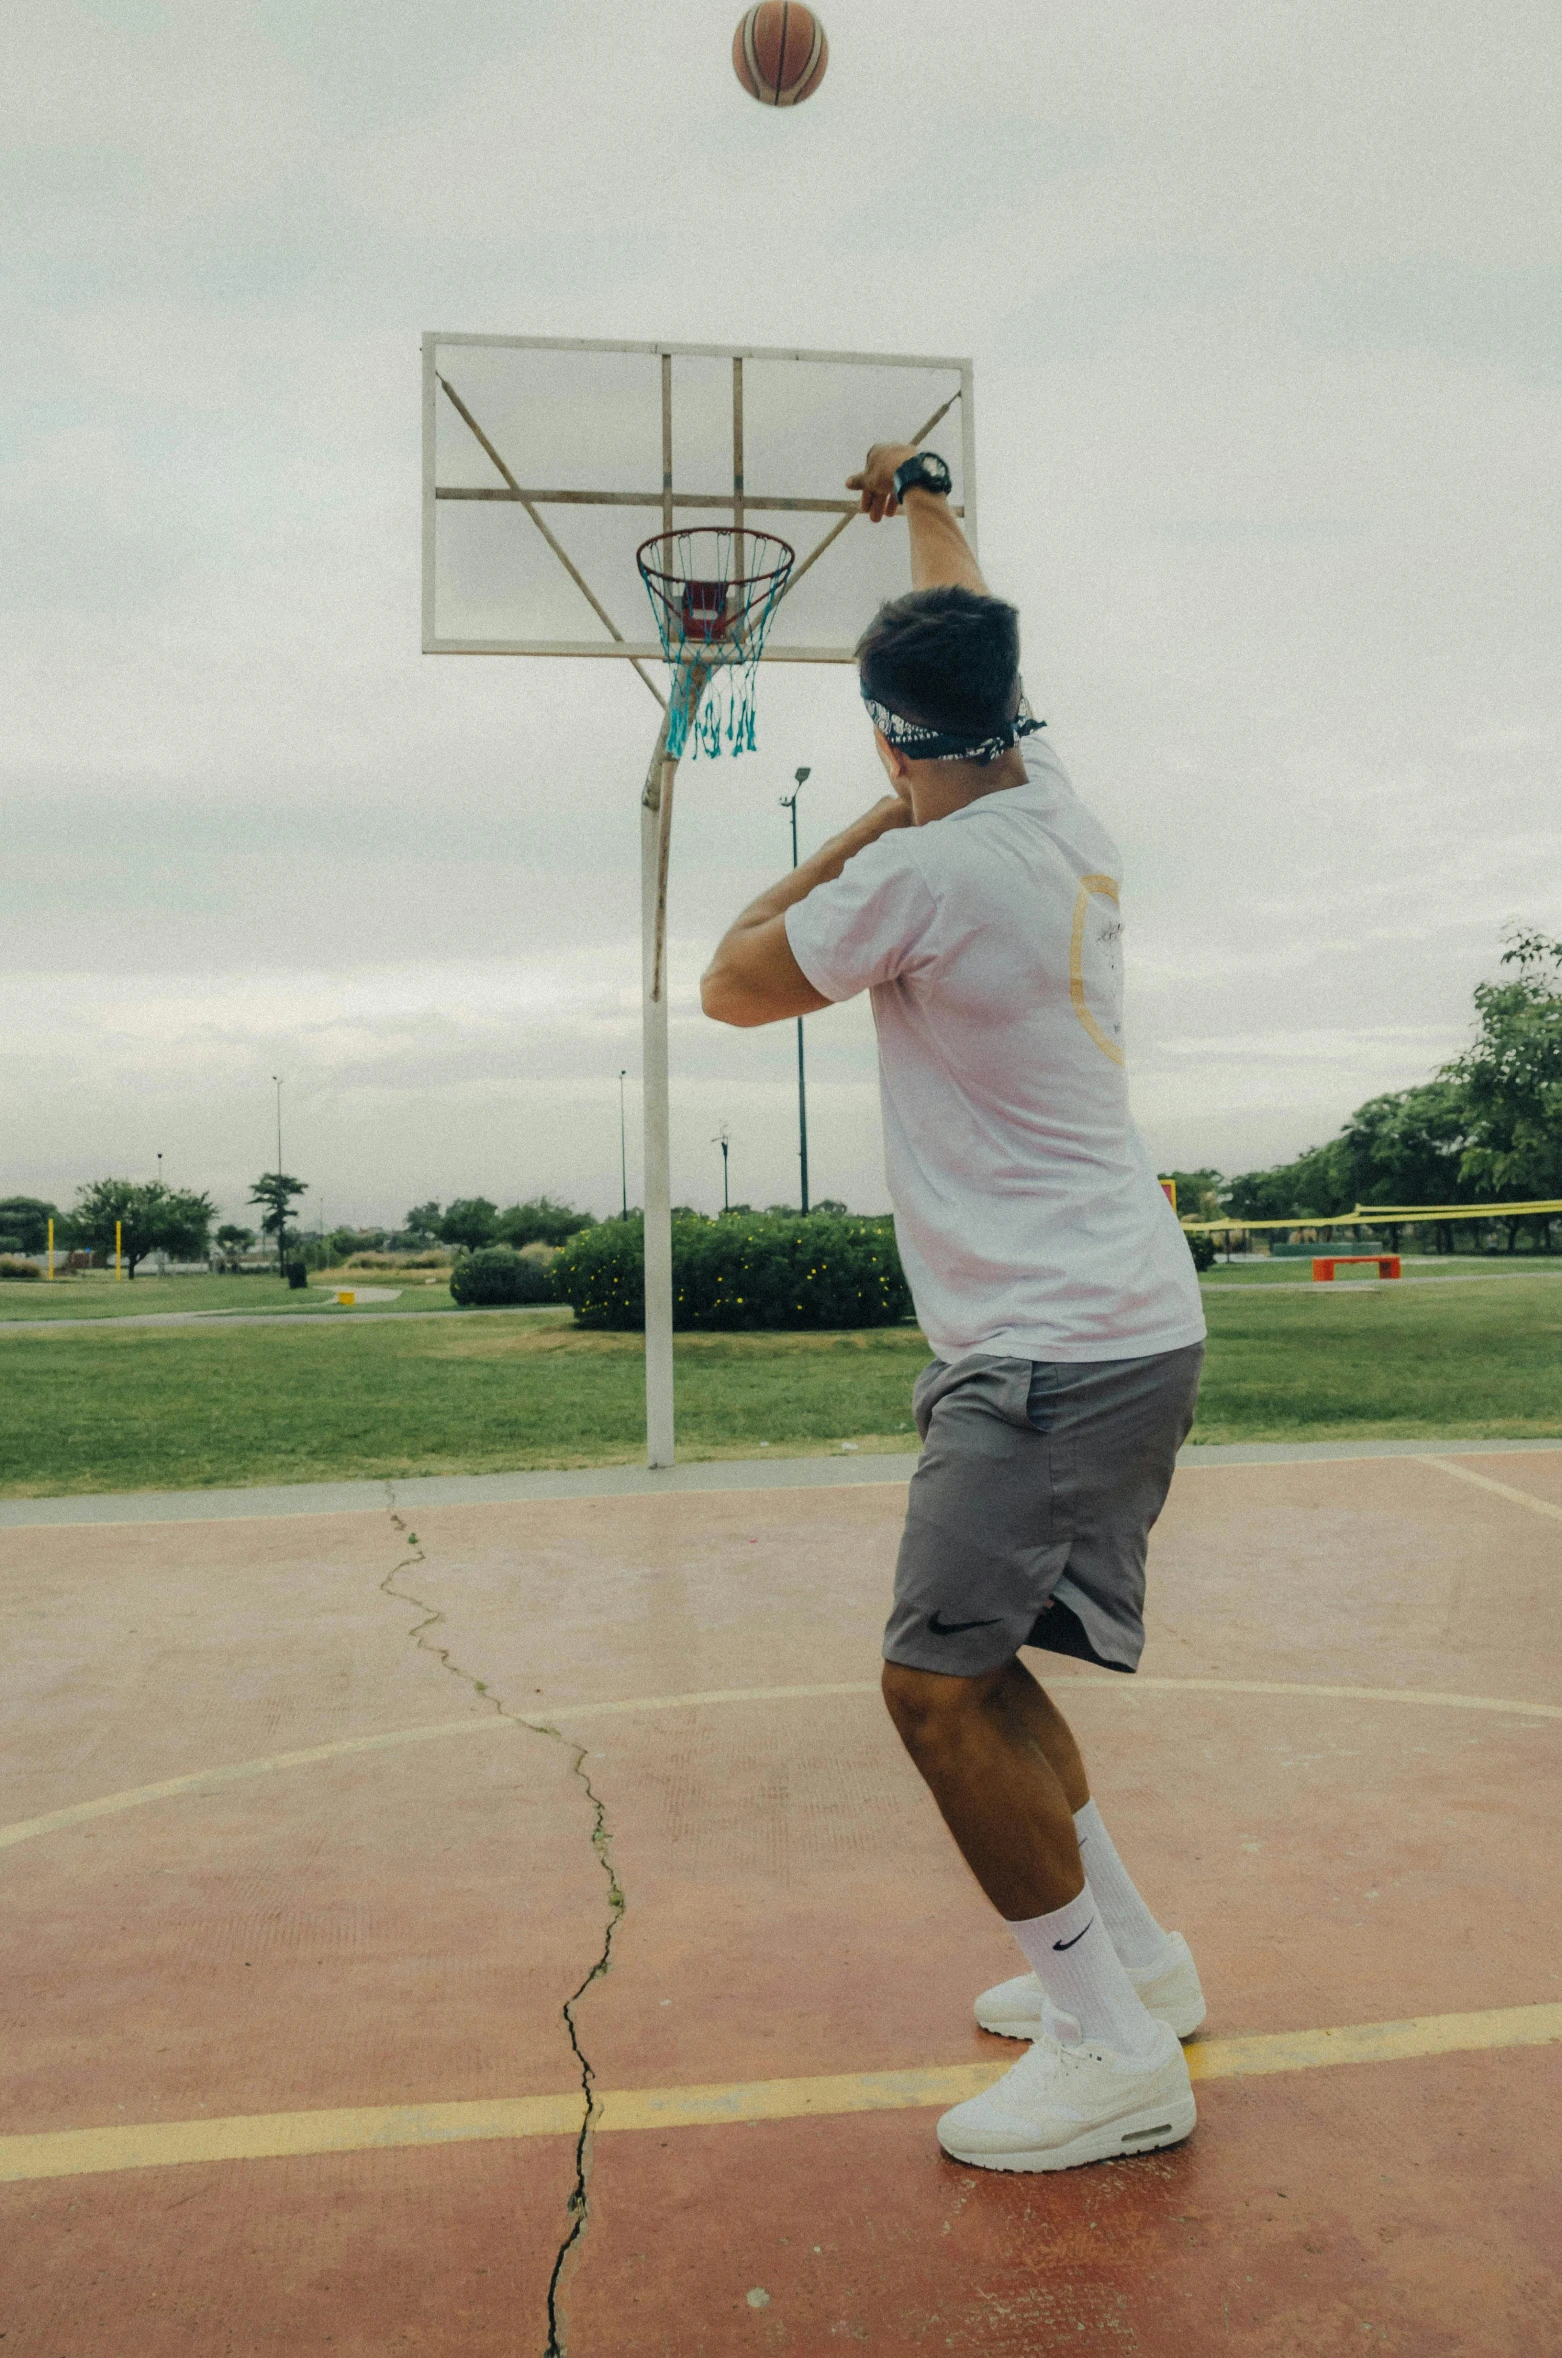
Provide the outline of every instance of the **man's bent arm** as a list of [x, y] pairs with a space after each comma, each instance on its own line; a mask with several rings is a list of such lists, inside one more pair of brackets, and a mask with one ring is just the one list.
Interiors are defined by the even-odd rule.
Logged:
[[811, 985], [795, 958], [786, 933], [784, 912], [820, 885], [838, 878], [849, 859], [889, 829], [913, 823], [909, 803], [892, 793], [749, 904], [723, 936], [700, 983], [703, 1012], [717, 1020], [745, 1029], [812, 1012], [832, 1003]]
[[862, 512], [876, 523], [903, 510], [908, 524], [913, 590], [957, 585], [982, 595], [990, 594], [973, 553], [947, 497], [918, 486], [909, 487], [904, 502], [897, 501], [894, 490], [894, 471], [915, 453], [915, 446], [886, 444], [872, 447], [861, 471], [847, 478], [847, 488], [860, 491]]

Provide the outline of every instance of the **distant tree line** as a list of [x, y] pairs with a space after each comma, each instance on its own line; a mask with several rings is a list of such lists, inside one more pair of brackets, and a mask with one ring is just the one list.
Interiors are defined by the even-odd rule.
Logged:
[[236, 1267], [260, 1244], [280, 1265], [307, 1252], [310, 1260], [343, 1261], [360, 1252], [415, 1252], [439, 1245], [470, 1251], [488, 1245], [558, 1244], [594, 1224], [594, 1216], [543, 1195], [501, 1209], [483, 1197], [457, 1199], [442, 1211], [436, 1200], [413, 1207], [400, 1227], [339, 1227], [311, 1238], [296, 1223], [296, 1209], [309, 1184], [286, 1172], [266, 1172], [255, 1180], [249, 1198], [259, 1215], [258, 1229], [230, 1221], [215, 1226], [218, 1211], [209, 1194], [119, 1178], [106, 1178], [83, 1186], [68, 1211], [44, 1199], [18, 1195], [0, 1199], [0, 1255], [40, 1255], [46, 1250], [51, 1219], [57, 1251], [89, 1253], [101, 1266], [114, 1263], [117, 1233], [121, 1264], [131, 1278], [153, 1253], [186, 1263], [214, 1256]]
[[[1351, 1114], [1336, 1137], [1284, 1164], [1225, 1178], [1212, 1169], [1176, 1173], [1180, 1217], [1327, 1223], [1360, 1207], [1449, 1205], [1562, 1198], [1562, 942], [1537, 933], [1518, 933], [1501, 956], [1505, 975], [1475, 987], [1475, 1036], [1470, 1047], [1423, 1084], [1372, 1098]], [[1522, 1227], [1529, 1226], [1540, 1249], [1550, 1250], [1551, 1217], [1536, 1215], [1506, 1220], [1508, 1248], [1513, 1250]], [[1454, 1222], [1436, 1232], [1440, 1249], [1452, 1249]]]
[[49, 1220], [53, 1219], [57, 1251], [90, 1253], [107, 1264], [114, 1261], [117, 1229], [121, 1259], [130, 1276], [153, 1251], [183, 1261], [204, 1258], [216, 1208], [207, 1194], [171, 1188], [159, 1183], [107, 1178], [82, 1187], [68, 1212], [42, 1199], [17, 1196], [0, 1200], [0, 1253], [40, 1254], [47, 1249]]

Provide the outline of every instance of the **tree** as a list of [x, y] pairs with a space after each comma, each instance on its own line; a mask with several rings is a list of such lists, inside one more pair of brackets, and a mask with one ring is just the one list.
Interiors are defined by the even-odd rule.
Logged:
[[1513, 935], [1500, 963], [1514, 970], [1511, 979], [1480, 983], [1474, 992], [1478, 1035], [1466, 1053], [1444, 1068], [1443, 1079], [1464, 1092], [1468, 1134], [1460, 1165], [1461, 1177], [1477, 1195], [1541, 1198], [1562, 1197], [1562, 941], [1533, 932]]
[[1226, 1187], [1226, 1208], [1239, 1220], [1295, 1220], [1299, 1223], [1324, 1222], [1353, 1208], [1353, 1194], [1338, 1140], [1309, 1150], [1291, 1163], [1239, 1175]]
[[1223, 1193], [1226, 1183], [1219, 1172], [1209, 1166], [1193, 1171], [1169, 1171], [1158, 1174], [1161, 1179], [1174, 1181], [1176, 1189], [1176, 1208], [1179, 1219], [1210, 1220], [1219, 1218], [1224, 1210]]
[[[1467, 1095], [1461, 1086], [1443, 1079], [1369, 1100], [1349, 1117], [1338, 1143], [1341, 1162], [1356, 1203], [1411, 1205], [1451, 1204], [1462, 1200], [1461, 1168], [1468, 1127]], [[1390, 1251], [1399, 1250], [1399, 1223], [1384, 1222]]]
[[403, 1226], [406, 1237], [415, 1248], [429, 1246], [439, 1241], [441, 1213], [438, 1201], [431, 1199], [427, 1202], [413, 1207], [407, 1212]]
[[235, 1264], [255, 1242], [255, 1233], [253, 1229], [227, 1222], [216, 1230], [215, 1241], [224, 1260]]
[[261, 1232], [275, 1234], [277, 1241], [278, 1263], [280, 1272], [286, 1247], [286, 1223], [293, 1202], [309, 1190], [307, 1184], [284, 1172], [262, 1173], [252, 1187], [249, 1202], [266, 1208], [261, 1223]]
[[48, 1223], [51, 1218], [59, 1220], [58, 1209], [53, 1203], [25, 1196], [13, 1196], [0, 1200], [0, 1252], [24, 1254], [43, 1253], [47, 1247]]
[[439, 1223], [438, 1234], [442, 1242], [472, 1250], [479, 1249], [495, 1240], [498, 1216], [497, 1208], [489, 1199], [479, 1198], [453, 1200]]
[[170, 1189], [157, 1182], [143, 1184], [110, 1177], [82, 1188], [68, 1220], [70, 1243], [87, 1247], [109, 1263], [114, 1257], [117, 1222], [123, 1259], [132, 1280], [140, 1262], [156, 1249], [183, 1260], [204, 1257], [215, 1207], [207, 1193]]
[[568, 1238], [596, 1224], [594, 1215], [581, 1211], [543, 1195], [508, 1208], [498, 1216], [495, 1232], [497, 1238], [517, 1248], [539, 1242], [554, 1246], [562, 1245]]
[[356, 1254], [381, 1252], [386, 1242], [384, 1231], [376, 1228], [359, 1229], [340, 1226], [327, 1233], [323, 1241], [334, 1263], [343, 1263]]

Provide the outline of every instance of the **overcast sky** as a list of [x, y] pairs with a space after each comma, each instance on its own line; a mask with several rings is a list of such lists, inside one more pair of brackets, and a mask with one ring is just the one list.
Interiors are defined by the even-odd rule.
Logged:
[[[1028, 689], [1077, 785], [1124, 847], [1134, 1100], [1158, 1161], [1245, 1169], [1307, 1147], [1366, 1096], [1423, 1078], [1466, 1037], [1469, 997], [1511, 920], [1562, 931], [1559, 735], [1562, 17], [1552, 0], [981, 0], [826, 0], [830, 74], [806, 108], [777, 114], [744, 96], [728, 63], [738, 0], [106, 0], [9, 14], [0, 100], [6, 272], [0, 1005], [0, 1188], [56, 1198], [109, 1171], [209, 1187], [229, 1215], [274, 1156], [272, 1073], [284, 1074], [285, 1159], [327, 1221], [390, 1219], [426, 1196], [560, 1194], [605, 1212], [618, 1200], [618, 1070], [630, 1070], [630, 1193], [638, 1193], [638, 798], [655, 710], [623, 667], [420, 655], [418, 332], [427, 328], [972, 354], [986, 571], [1023, 609]], [[694, 982], [716, 931], [789, 857], [779, 793], [804, 761], [803, 840], [816, 843], [880, 790], [849, 673], [767, 672], [754, 758], [684, 769], [672, 877], [674, 1199], [719, 1205], [718, 1126], [730, 1127], [734, 1197], [796, 1200], [792, 1033], [727, 1033], [700, 1018]], [[861, 1004], [810, 1020], [813, 1191], [884, 1204], [870, 1018]]]

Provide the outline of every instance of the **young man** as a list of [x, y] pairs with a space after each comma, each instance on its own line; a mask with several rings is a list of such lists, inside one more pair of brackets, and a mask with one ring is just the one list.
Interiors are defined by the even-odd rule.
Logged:
[[1193, 1414], [1205, 1331], [1191, 1256], [1129, 1115], [1122, 1051], [1118, 855], [1039, 740], [1020, 685], [1016, 612], [990, 595], [948, 502], [949, 470], [930, 454], [887, 444], [849, 482], [873, 522], [905, 513], [914, 590], [881, 610], [858, 646], [860, 682], [891, 793], [742, 913], [721, 942], [701, 985], [706, 1013], [741, 1027], [788, 1019], [870, 990], [878, 1036], [887, 1166], [901, 1256], [934, 1357], [913, 1394], [923, 1451], [913, 1478], [885, 1647], [884, 1694], [894, 1722], [975, 1876], [1012, 1931], [1031, 1970], [976, 1999], [979, 2024], [1034, 2044], [995, 2087], [944, 2115], [939, 2141], [958, 2160], [997, 2169], [1050, 2170], [1178, 2142], [1196, 2120], [1181, 2038], [1203, 2020], [1203, 1996], [1185, 1941], [1163, 1931], [1128, 1877], [1092, 1800], [1078, 1747], [1062, 1716], [1018, 1658], [1027, 1644], [1131, 1673], [1142, 1651], [1145, 1548]]

